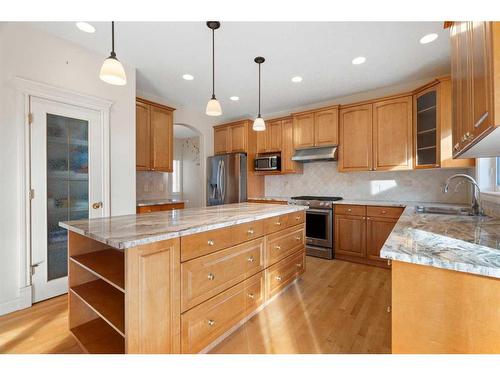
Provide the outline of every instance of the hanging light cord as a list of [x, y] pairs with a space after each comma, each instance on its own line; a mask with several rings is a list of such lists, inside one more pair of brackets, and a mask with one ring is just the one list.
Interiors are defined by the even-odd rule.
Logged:
[[258, 101], [258, 116], [260, 119], [261, 115], [261, 107], [260, 109], [261, 101], [261, 63], [258, 64], [259, 68], [259, 84]]
[[215, 54], [214, 39], [214, 35], [215, 31], [216, 30], [212, 29], [212, 67], [213, 79], [212, 84], [213, 88], [212, 93], [212, 99], [216, 99], [214, 92], [215, 92]]
[[112, 21], [112, 46], [111, 57], [116, 58], [114, 43], [114, 21]]

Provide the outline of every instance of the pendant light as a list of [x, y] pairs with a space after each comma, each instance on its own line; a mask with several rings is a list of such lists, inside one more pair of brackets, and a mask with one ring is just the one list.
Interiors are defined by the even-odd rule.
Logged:
[[122, 86], [126, 84], [126, 75], [123, 66], [120, 61], [116, 57], [114, 46], [114, 21], [112, 21], [112, 48], [110, 56], [103, 62], [100, 72], [99, 76], [101, 80], [109, 84]]
[[214, 36], [215, 30], [220, 27], [220, 22], [216, 21], [209, 21], [205, 24], [212, 30], [212, 97], [208, 102], [206, 108], [206, 114], [210, 116], [218, 116], [222, 115], [222, 110], [220, 104], [215, 96], [215, 57]]
[[261, 64], [265, 62], [265, 58], [259, 56], [254, 59], [255, 63], [257, 63], [259, 67], [259, 91], [258, 98], [259, 96], [258, 103], [258, 115], [256, 119], [254, 121], [252, 128], [255, 131], [264, 131], [266, 130], [266, 126], [260, 112], [261, 98]]

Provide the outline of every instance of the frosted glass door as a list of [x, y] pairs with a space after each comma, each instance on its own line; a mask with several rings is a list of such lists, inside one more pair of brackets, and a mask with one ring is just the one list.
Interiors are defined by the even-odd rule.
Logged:
[[102, 158], [103, 146], [100, 117], [98, 112], [91, 110], [36, 98], [31, 98], [33, 121], [31, 128], [31, 186], [34, 192], [34, 197], [31, 201], [31, 252], [32, 278], [34, 302], [65, 293], [67, 289], [68, 260], [67, 249], [68, 236], [66, 230], [59, 226], [59, 222], [64, 221], [84, 219], [103, 216], [104, 195]]
[[57, 224], [61, 221], [65, 221], [88, 218], [89, 212], [89, 204], [88, 193], [89, 189], [88, 166], [88, 158], [89, 154], [88, 145], [88, 121], [51, 114], [47, 114], [47, 227], [47, 280], [51, 280], [67, 276], [67, 232]]

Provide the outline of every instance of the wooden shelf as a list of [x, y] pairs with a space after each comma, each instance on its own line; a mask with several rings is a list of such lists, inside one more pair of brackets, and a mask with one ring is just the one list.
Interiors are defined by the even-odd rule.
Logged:
[[425, 134], [429, 133], [436, 132], [436, 128], [432, 128], [432, 129], [425, 130], [417, 132], [418, 135]]
[[418, 114], [426, 112], [436, 108], [436, 105], [420, 110], [417, 112]]
[[81, 300], [103, 319], [121, 335], [124, 337], [124, 322], [125, 318], [124, 307], [124, 294], [103, 280], [99, 279], [87, 283], [71, 287], [71, 289]]
[[120, 335], [101, 318], [97, 318], [73, 328], [70, 330], [83, 349], [90, 354], [124, 354], [125, 348], [124, 338]]
[[430, 146], [426, 147], [423, 147], [417, 148], [418, 151], [423, 150], [435, 149], [437, 147], [435, 146]]
[[124, 266], [124, 253], [120, 251], [112, 249], [100, 250], [102, 251], [93, 252], [76, 256], [72, 256], [70, 259], [90, 272], [101, 278], [122, 292], [125, 292], [124, 287], [124, 275], [125, 271]]

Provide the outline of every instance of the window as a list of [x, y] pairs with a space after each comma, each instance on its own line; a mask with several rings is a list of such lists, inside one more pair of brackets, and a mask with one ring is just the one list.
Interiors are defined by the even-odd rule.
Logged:
[[173, 163], [173, 171], [171, 177], [171, 193], [176, 194], [181, 194], [182, 192], [182, 165], [180, 160], [174, 160]]

